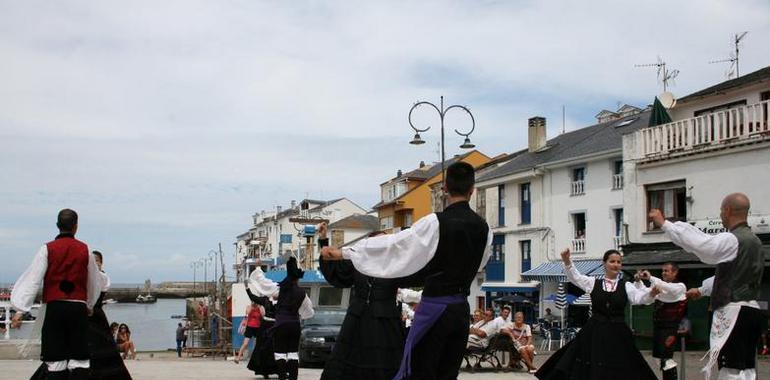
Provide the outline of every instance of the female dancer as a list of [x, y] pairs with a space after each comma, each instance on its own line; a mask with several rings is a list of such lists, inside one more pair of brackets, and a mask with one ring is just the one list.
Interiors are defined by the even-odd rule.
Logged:
[[610, 250], [605, 253], [603, 259], [605, 271], [605, 279], [597, 279], [580, 274], [572, 264], [570, 257], [570, 250], [566, 249], [561, 254], [565, 273], [570, 282], [591, 294], [593, 314], [585, 326], [574, 339], [551, 356], [534, 375], [539, 379], [584, 379], [599, 380], [621, 378], [628, 380], [655, 380], [656, 376], [635, 345], [631, 331], [625, 323], [624, 311], [627, 304], [651, 304], [654, 300], [654, 294], [649, 290], [639, 290], [631, 283], [620, 278], [621, 258], [619, 251]]
[[[352, 288], [350, 304], [331, 356], [325, 365], [321, 380], [351, 380], [356, 379], [379, 380], [392, 380], [400, 367], [406, 333], [402, 315], [402, 308], [397, 301], [399, 288], [417, 284], [409, 284], [416, 280], [412, 278], [383, 279], [368, 277], [357, 271], [349, 260], [325, 260], [321, 257], [320, 268], [326, 280], [337, 288]], [[326, 222], [322, 223], [318, 229], [319, 244], [321, 248], [328, 245]], [[373, 232], [370, 237], [384, 234], [381, 232]]]

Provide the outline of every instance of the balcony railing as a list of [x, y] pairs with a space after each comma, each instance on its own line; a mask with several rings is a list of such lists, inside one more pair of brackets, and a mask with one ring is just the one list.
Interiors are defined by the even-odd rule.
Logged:
[[720, 111], [649, 128], [642, 129], [635, 132], [639, 155], [638, 159], [680, 152], [694, 151], [710, 147], [719, 147], [729, 144], [745, 143], [768, 138], [770, 134], [770, 116], [768, 110], [770, 100], [754, 104]]
[[612, 177], [612, 189], [614, 190], [618, 190], [623, 188], [624, 182], [624, 178], [623, 174], [614, 174]]
[[614, 242], [614, 249], [619, 250], [624, 243], [624, 239], [623, 236], [616, 236], [613, 238]]
[[582, 238], [584, 239], [573, 239], [571, 242], [571, 251], [575, 253], [584, 253], [585, 251], [586, 239]]
[[583, 180], [579, 180], [577, 181], [573, 181], [571, 184], [571, 195], [575, 196], [576, 195], [580, 195], [584, 194], [584, 182]]

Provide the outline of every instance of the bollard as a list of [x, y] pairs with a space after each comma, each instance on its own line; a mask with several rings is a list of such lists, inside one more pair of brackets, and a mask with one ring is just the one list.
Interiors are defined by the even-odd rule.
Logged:
[[685, 344], [686, 338], [683, 334], [681, 337], [681, 368], [680, 379], [686, 379], [686, 364], [685, 360], [686, 348]]

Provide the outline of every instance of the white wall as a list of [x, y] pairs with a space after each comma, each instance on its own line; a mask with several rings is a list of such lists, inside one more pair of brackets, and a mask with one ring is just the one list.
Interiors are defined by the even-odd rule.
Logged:
[[[721, 201], [725, 195], [735, 192], [744, 192], [751, 200], [751, 215], [770, 215], [770, 142], [766, 141], [764, 143], [726, 150], [714, 153], [708, 153], [655, 163], [640, 165], [633, 161], [626, 162], [626, 187], [624, 191], [624, 201], [626, 205], [625, 219], [629, 226], [629, 239], [636, 243], [658, 242], [668, 240], [660, 233], [647, 233], [646, 198], [645, 185], [680, 180], [684, 180], [687, 188], [693, 187], [687, 194], [691, 196], [693, 201], [687, 204], [687, 219], [691, 221], [709, 219], [718, 219]], [[624, 137], [624, 146], [630, 148], [628, 144], [633, 144], [634, 135]]]
[[758, 84], [723, 95], [717, 96], [713, 96], [700, 100], [696, 100], [676, 105], [673, 109], [668, 111], [673, 120], [680, 120], [694, 117], [694, 112], [700, 110], [718, 106], [742, 100], [746, 100], [746, 105], [758, 104], [761, 100], [760, 96], [761, 92], [770, 90], [770, 84], [766, 83], [762, 84]]

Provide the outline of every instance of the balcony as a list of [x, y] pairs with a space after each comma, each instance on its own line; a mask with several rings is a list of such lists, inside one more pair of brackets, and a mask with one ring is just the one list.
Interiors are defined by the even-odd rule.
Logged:
[[586, 239], [584, 238], [582, 239], [573, 239], [571, 242], [571, 251], [574, 253], [585, 253]]
[[623, 174], [614, 174], [612, 177], [612, 190], [619, 190], [623, 188], [624, 182], [624, 178]]
[[619, 250], [624, 243], [624, 239], [623, 236], [616, 236], [613, 238], [614, 244], [614, 249]]
[[637, 156], [633, 159], [653, 159], [665, 157], [674, 154], [686, 154], [767, 140], [770, 135], [770, 116], [768, 110], [769, 101], [765, 101], [755, 104], [729, 109], [644, 129], [634, 132], [637, 148]]
[[584, 189], [584, 182], [583, 180], [579, 180], [577, 181], [573, 181], [571, 184], [571, 194], [572, 196], [581, 195], [585, 194]]

